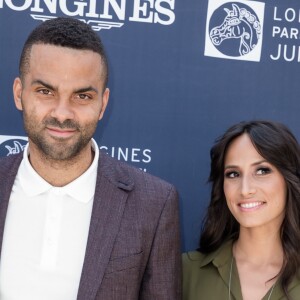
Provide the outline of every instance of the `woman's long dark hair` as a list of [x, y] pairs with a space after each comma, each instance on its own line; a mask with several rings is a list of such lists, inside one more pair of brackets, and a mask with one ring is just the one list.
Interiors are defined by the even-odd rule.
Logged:
[[210, 153], [211, 157], [211, 169], [209, 181], [212, 185], [211, 194], [211, 199], [203, 225], [200, 240], [200, 246], [199, 250], [204, 253], [209, 253], [216, 250], [225, 242], [231, 239], [234, 241], [238, 239], [239, 233], [239, 224], [228, 209], [223, 189], [224, 173], [224, 161], [227, 149], [233, 140], [245, 133], [248, 135], [259, 154], [278, 169], [283, 176], [285, 180], [287, 188], [287, 197], [284, 220], [281, 226], [281, 238], [284, 254], [284, 262], [280, 274], [280, 282], [283, 290], [288, 299], [288, 286], [292, 279], [297, 274], [300, 267], [300, 162], [300, 151], [298, 142], [294, 136], [287, 127], [280, 123], [265, 121], [250, 121], [239, 123], [231, 127], [217, 140]]

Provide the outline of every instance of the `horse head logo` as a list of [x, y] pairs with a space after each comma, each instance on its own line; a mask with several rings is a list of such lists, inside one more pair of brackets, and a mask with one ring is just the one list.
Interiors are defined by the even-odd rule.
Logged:
[[239, 53], [241, 56], [248, 53], [256, 46], [257, 42], [260, 37], [261, 33], [261, 26], [259, 21], [255, 15], [254, 15], [244, 7], [240, 8], [236, 3], [232, 3], [232, 9], [224, 8], [226, 15], [221, 25], [214, 27], [210, 30], [210, 38], [212, 42], [215, 46], [219, 46], [224, 40], [233, 39], [240, 39], [239, 48]]

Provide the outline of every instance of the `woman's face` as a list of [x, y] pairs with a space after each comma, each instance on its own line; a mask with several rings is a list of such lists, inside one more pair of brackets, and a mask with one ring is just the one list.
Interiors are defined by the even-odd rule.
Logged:
[[227, 150], [224, 163], [224, 183], [223, 187], [228, 207], [235, 218], [239, 223], [241, 227], [250, 228], [266, 226], [271, 226], [272, 230], [277, 229], [278, 231], [284, 219], [287, 191], [286, 184], [282, 175], [277, 168], [264, 159], [256, 150], [247, 134], [243, 134], [232, 141]]

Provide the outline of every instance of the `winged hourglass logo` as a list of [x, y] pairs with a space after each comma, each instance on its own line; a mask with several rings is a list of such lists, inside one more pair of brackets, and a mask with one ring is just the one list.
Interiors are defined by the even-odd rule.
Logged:
[[24, 149], [27, 143], [27, 139], [26, 137], [8, 136], [0, 136], [0, 156], [8, 156], [16, 154], [23, 152]]

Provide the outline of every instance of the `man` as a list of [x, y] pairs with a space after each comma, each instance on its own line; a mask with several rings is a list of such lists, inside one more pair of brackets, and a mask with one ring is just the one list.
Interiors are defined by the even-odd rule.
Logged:
[[20, 76], [14, 80], [13, 90], [16, 107], [23, 112], [24, 124], [29, 140], [23, 154], [0, 159], [0, 241], [1, 245], [0, 274], [0, 300], [60, 300], [77, 299], [81, 300], [164, 299], [176, 300], [181, 298], [179, 238], [177, 194], [173, 186], [161, 180], [100, 153], [97, 144], [92, 138], [98, 122], [102, 118], [108, 102], [109, 90], [106, 86], [108, 74], [107, 60], [99, 37], [89, 26], [80, 21], [69, 18], [57, 18], [43, 23], [31, 33], [24, 46], [20, 61]]

